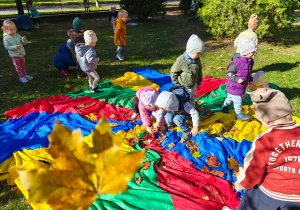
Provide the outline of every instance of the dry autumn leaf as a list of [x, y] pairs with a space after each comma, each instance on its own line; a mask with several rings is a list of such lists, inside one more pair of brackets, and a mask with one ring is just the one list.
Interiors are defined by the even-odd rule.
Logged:
[[207, 157], [206, 161], [207, 161], [209, 166], [212, 167], [220, 167], [221, 163], [217, 162], [217, 157], [215, 156], [213, 156], [211, 154], [207, 155]]
[[152, 164], [148, 161], [144, 162], [143, 163], [143, 168], [142, 166], [141, 170], [145, 170], [149, 168], [151, 165]]
[[240, 165], [238, 161], [232, 157], [230, 158], [228, 158], [227, 167], [228, 165], [229, 170], [233, 170], [234, 172], [234, 176], [237, 177], [237, 173], [238, 173]]
[[63, 87], [67, 89], [71, 87], [71, 85], [69, 84], [67, 84]]
[[22, 186], [29, 191], [29, 201], [36, 203], [48, 203], [52, 209], [87, 209], [99, 195], [108, 193], [115, 194], [123, 192], [127, 190], [127, 182], [137, 173], [138, 168], [145, 156], [145, 151], [134, 152], [129, 155], [124, 154], [122, 147], [122, 138], [111, 131], [109, 124], [105, 122], [103, 117], [92, 132], [92, 148], [82, 141], [83, 137], [80, 130], [76, 130], [72, 131], [57, 121], [52, 132], [48, 137], [50, 142], [50, 147], [47, 151], [55, 161], [55, 166], [48, 169], [42, 168], [35, 170], [28, 171], [18, 170]]
[[170, 148], [175, 147], [175, 144], [173, 143], [171, 143], [167, 146]]
[[135, 183], [139, 185], [140, 185], [142, 180], [140, 176], [139, 176], [135, 179]]
[[205, 200], [209, 200], [209, 197], [208, 196], [204, 196], [203, 199]]
[[191, 151], [192, 157], [196, 158], [200, 158], [201, 156], [200, 152], [196, 151], [193, 151], [192, 153]]
[[216, 139], [222, 142], [224, 139], [225, 138], [219, 137], [215, 137]]

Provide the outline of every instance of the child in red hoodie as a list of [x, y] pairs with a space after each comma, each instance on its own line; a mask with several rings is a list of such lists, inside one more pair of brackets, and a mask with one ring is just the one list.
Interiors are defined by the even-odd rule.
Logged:
[[253, 103], [253, 107], [258, 119], [267, 129], [267, 131], [257, 136], [253, 143], [252, 147], [244, 159], [244, 167], [240, 167], [235, 184], [235, 190], [240, 191], [247, 188], [238, 210], [263, 209], [300, 209], [300, 129], [300, 125], [295, 123], [291, 118], [292, 108], [290, 102], [281, 91], [268, 88], [260, 88], [251, 93], [250, 96]]

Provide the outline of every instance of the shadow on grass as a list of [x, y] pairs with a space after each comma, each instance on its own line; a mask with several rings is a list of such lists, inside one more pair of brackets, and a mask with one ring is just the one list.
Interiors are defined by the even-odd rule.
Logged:
[[263, 71], [267, 72], [274, 71], [279, 71], [281, 72], [288, 71], [298, 66], [299, 64], [300, 66], [300, 62], [295, 62], [297, 63], [276, 63], [265, 66], [260, 69], [256, 70], [259, 71]]
[[287, 28], [281, 33], [277, 33], [272, 40], [267, 40], [265, 41], [272, 42], [276, 42], [284, 45], [287, 47], [298, 45], [300, 45], [300, 35], [299, 37], [300, 31], [300, 25], [293, 25]]
[[286, 88], [278, 87], [280, 91], [282, 91], [286, 96], [289, 100], [296, 99], [294, 98], [299, 98], [300, 96], [300, 88]]

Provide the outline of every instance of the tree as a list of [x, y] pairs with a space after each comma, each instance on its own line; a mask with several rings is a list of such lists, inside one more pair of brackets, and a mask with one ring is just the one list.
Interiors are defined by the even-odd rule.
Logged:
[[18, 12], [18, 15], [23, 15], [24, 13], [22, 2], [22, 0], [15, 0]]

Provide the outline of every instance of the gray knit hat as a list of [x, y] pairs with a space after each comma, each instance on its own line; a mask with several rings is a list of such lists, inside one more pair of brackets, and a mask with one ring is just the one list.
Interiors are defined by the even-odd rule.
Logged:
[[191, 35], [187, 43], [186, 48], [186, 52], [191, 53], [196, 53], [204, 51], [205, 47], [204, 43], [197, 35], [193, 34], [194, 35]]
[[240, 54], [241, 56], [246, 55], [254, 51], [257, 51], [258, 48], [255, 42], [251, 39], [247, 37], [243, 37], [239, 39], [237, 46], [237, 50]]
[[179, 102], [175, 94], [172, 93], [168, 91], [164, 91], [160, 93], [156, 100], [155, 105], [168, 111], [178, 111], [179, 106]]
[[289, 114], [293, 111], [291, 105], [289, 101], [286, 97], [281, 91], [269, 88], [260, 88], [250, 93], [251, 100], [253, 101], [253, 107], [254, 111], [257, 116], [258, 119], [267, 122], [273, 121], [281, 118]]
[[88, 30], [84, 32], [84, 38], [85, 42], [91, 43], [92, 42], [97, 42], [97, 37], [94, 31], [90, 30]]

